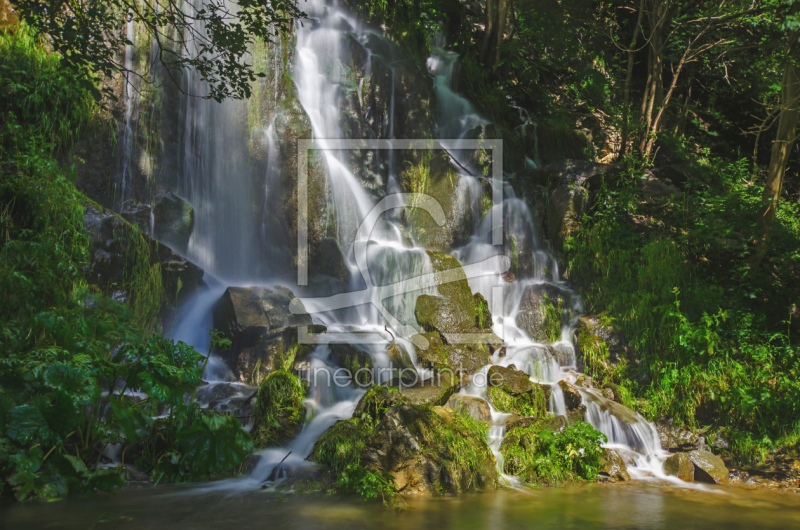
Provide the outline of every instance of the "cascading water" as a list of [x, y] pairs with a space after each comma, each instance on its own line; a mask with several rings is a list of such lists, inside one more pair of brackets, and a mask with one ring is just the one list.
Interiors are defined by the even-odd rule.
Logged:
[[[331, 234], [345, 251], [351, 275], [350, 290], [357, 290], [364, 284], [354, 263], [363, 248], [374, 285], [391, 285], [432, 272], [431, 263], [424, 249], [409, 244], [395, 218], [384, 215], [374, 230], [361, 234], [359, 228], [381, 198], [364, 185], [341, 150], [325, 149], [333, 139], [347, 138], [342, 122], [344, 68], [339, 55], [347, 37], [366, 44], [381, 38], [338, 7], [319, 0], [303, 5], [312, 20], [296, 27], [294, 79], [298, 99], [308, 117], [326, 175], [327, 208], [334, 214]], [[577, 381], [575, 349], [572, 340], [574, 322], [564, 322], [560, 340], [550, 345], [534, 342], [515, 322], [526, 291], [544, 286], [562, 293], [571, 303], [564, 314], [581, 314], [580, 298], [560, 280], [557, 264], [538, 239], [536, 227], [526, 204], [506, 188], [504, 201], [492, 208], [502, 208], [507, 242], [505, 247], [492, 244], [491, 210], [480, 220], [479, 202], [482, 186], [479, 175], [469, 169], [469, 152], [450, 152], [461, 179], [456, 195], [459, 208], [472, 212], [472, 234], [466, 244], [450, 251], [466, 267], [483, 268], [482, 273], [469, 279], [471, 290], [490, 299], [494, 332], [506, 342], [506, 356], [491, 358], [492, 364], [517, 367], [527, 373], [533, 381], [551, 386], [549, 413], [566, 416], [565, 398], [558, 381]], [[246, 138], [218, 133], [234, 124], [240, 103], [217, 104], [195, 99], [187, 103], [183, 192], [199, 210], [190, 255], [216, 273], [240, 282], [262, 283], [269, 277], [259, 260], [269, 253], [258, 249], [258, 218], [252, 211], [251, 179], [241, 159]], [[260, 452], [261, 459], [249, 477], [240, 483], [246, 487], [281, 477], [283, 466], [301, 467], [319, 436], [337, 420], [350, 418], [363, 390], [334, 387], [315, 380], [310, 382], [310, 397], [305, 401], [311, 419], [290, 446]], [[661, 469], [664, 457], [654, 427], [637, 414], [610, 401], [591, 388], [579, 388], [587, 409], [585, 419], [609, 437], [608, 447], [620, 449], [635, 477], [665, 477]], [[438, 41], [427, 64], [436, 92], [437, 138], [460, 139], [488, 123], [475, 112], [473, 105], [452, 88], [457, 55], [444, 49], [444, 42]], [[382, 314], [366, 304], [349, 310], [325, 311], [325, 307], [306, 307], [331, 333], [370, 332], [384, 336], [385, 341], [361, 346], [379, 367], [388, 364], [386, 350], [391, 342]], [[421, 287], [413, 292], [399, 291], [385, 303], [402, 325], [416, 325], [413, 310], [417, 296], [428, 291]], [[512, 282], [485, 264], [504, 254], [516, 259], [530, 259]], [[223, 286], [215, 286], [197, 299], [188, 321], [198, 328]], [[500, 450], [507, 415], [492, 409], [491, 446], [502, 469]], [[319, 345], [310, 358], [315, 377], [331, 372], [328, 345]], [[375, 108], [364, 113], [387, 124], [379, 129], [391, 138], [394, 133], [394, 87], [388, 116], [375, 116]], [[202, 348], [208, 344], [184, 325], [174, 335]], [[205, 378], [220, 382], [228, 377], [221, 363], [211, 364]], [[276, 153], [274, 124], [268, 125], [264, 135], [269, 159]], [[482, 397], [486, 388], [474, 382], [459, 392]], [[389, 156], [386, 189], [393, 191], [394, 160]], [[390, 64], [395, 59], [379, 56], [372, 46], [365, 46], [370, 54]], [[272, 179], [265, 184], [269, 195]]]

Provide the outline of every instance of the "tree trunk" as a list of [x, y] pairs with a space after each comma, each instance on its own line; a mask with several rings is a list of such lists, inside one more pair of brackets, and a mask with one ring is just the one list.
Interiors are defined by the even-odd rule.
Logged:
[[494, 56], [493, 65], [496, 65], [500, 59], [500, 45], [503, 43], [504, 39], [510, 0], [498, 0], [496, 34], [494, 42]]
[[797, 135], [797, 127], [800, 116], [800, 68], [789, 62], [785, 67], [782, 83], [781, 96], [781, 110], [776, 138], [773, 143], [767, 177], [762, 198], [762, 206], [758, 218], [760, 233], [759, 237], [756, 241], [756, 264], [760, 262], [768, 250], [768, 245], [775, 219], [787, 163], [791, 154], [792, 148]]
[[485, 17], [485, 34], [480, 56], [480, 60], [485, 64], [490, 56], [493, 39], [493, 35], [495, 30], [495, 16], [498, 0], [486, 0]]
[[620, 151], [618, 157], [620, 159], [625, 155], [627, 151], [629, 128], [630, 96], [630, 92], [635, 55], [635, 48], [640, 30], [644, 9], [644, 0], [640, 0], [638, 16], [631, 43], [627, 52], [627, 71], [624, 89], [623, 112]]

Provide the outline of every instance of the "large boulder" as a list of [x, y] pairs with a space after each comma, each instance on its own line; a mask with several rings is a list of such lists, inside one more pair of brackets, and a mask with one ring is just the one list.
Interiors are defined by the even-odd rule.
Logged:
[[419, 381], [419, 376], [415, 365], [412, 360], [410, 355], [405, 346], [397, 341], [393, 341], [387, 350], [387, 355], [391, 364], [391, 367], [403, 382], [405, 384], [413, 384]]
[[314, 253], [311, 257], [309, 265], [309, 274], [319, 274], [331, 277], [344, 282], [349, 282], [351, 276], [349, 266], [342, 250], [338, 242], [332, 238], [323, 238], [314, 249]]
[[549, 283], [527, 286], [520, 300], [519, 310], [515, 319], [518, 326], [534, 341], [546, 343], [560, 340], [561, 335], [562, 319], [561, 310], [567, 306], [567, 297], [560, 289]]
[[417, 360], [424, 366], [434, 368], [435, 371], [458, 375], [458, 376], [472, 374], [489, 363], [489, 348], [487, 342], [446, 343], [442, 335], [436, 332], [422, 334], [428, 343], [428, 347], [423, 349], [415, 345]]
[[292, 440], [302, 429], [306, 415], [306, 410], [303, 402], [307, 389], [307, 382], [284, 370], [279, 370], [271, 373], [260, 383], [256, 399], [254, 418], [251, 433], [256, 447], [271, 447], [280, 446]]
[[269, 286], [265, 287], [229, 287], [213, 308], [214, 327], [223, 332], [230, 340], [235, 341], [243, 335], [254, 333], [262, 334], [272, 330], [292, 325], [311, 324], [311, 317], [307, 314], [293, 314], [289, 309], [289, 305], [295, 297], [289, 289], [281, 286]]
[[666, 475], [677, 477], [681, 480], [687, 482], [692, 482], [694, 479], [694, 466], [687, 453], [677, 453], [667, 458], [664, 464], [664, 471]]
[[194, 209], [187, 201], [170, 192], [157, 202], [153, 210], [153, 236], [179, 252], [185, 253], [194, 225]]
[[691, 430], [685, 427], [675, 425], [674, 419], [662, 419], [654, 424], [659, 435], [662, 448], [674, 452], [683, 452], [705, 448], [705, 441], [703, 437], [698, 435]]
[[695, 450], [687, 453], [694, 467], [694, 481], [718, 484], [727, 483], [729, 480], [729, 472], [722, 459], [714, 454], [704, 450]]
[[537, 385], [532, 385], [530, 391], [518, 394], [512, 394], [496, 386], [489, 387], [486, 392], [485, 396], [495, 409], [501, 412], [523, 417], [533, 416], [540, 417], [547, 415], [547, 402], [544, 391]]
[[367, 353], [348, 343], [334, 343], [330, 345], [330, 360], [335, 366], [347, 369], [353, 377], [357, 377], [360, 381], [361, 379], [359, 371], [363, 369], [372, 370], [373, 366], [373, 362], [371, 356]]
[[365, 415], [369, 416], [372, 420], [377, 422], [383, 419], [387, 411], [393, 407], [400, 404], [406, 403], [406, 399], [397, 387], [379, 385], [371, 388], [363, 395], [357, 404], [353, 416], [355, 418], [360, 418]]
[[[498, 480], [494, 457], [486, 441], [486, 430], [481, 424], [446, 407], [417, 406], [405, 404], [396, 406], [388, 410], [367, 441], [361, 457], [361, 464], [376, 471], [391, 474], [399, 492], [406, 494], [443, 494], [496, 486]], [[457, 448], [451, 444], [454, 438], [460, 440]]]

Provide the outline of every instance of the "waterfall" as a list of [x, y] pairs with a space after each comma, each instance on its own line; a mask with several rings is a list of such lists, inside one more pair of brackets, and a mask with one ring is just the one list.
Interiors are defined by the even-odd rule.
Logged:
[[[339, 7], [324, 0], [311, 0], [303, 6], [311, 19], [296, 25], [292, 75], [297, 98], [310, 123], [311, 134], [319, 147], [314, 155], [324, 167], [326, 210], [312, 213], [331, 219], [326, 233], [341, 245], [351, 274], [350, 290], [361, 289], [356, 260], [363, 249], [372, 283], [383, 287], [433, 272], [425, 249], [409, 241], [396, 215], [383, 215], [373, 231], [361, 233], [359, 228], [388, 190], [396, 190], [394, 154], [377, 153], [370, 167], [383, 166], [388, 171], [384, 186], [376, 191], [365, 184], [365, 167], [355, 173], [345, 151], [330, 148], [335, 140], [349, 138], [341, 116], [345, 103], [347, 71], [340, 57], [347, 37], [364, 44], [370, 59], [392, 64], [395, 57], [382, 55], [374, 44], [382, 38]], [[282, 255], [268, 234], [280, 229], [266, 212], [278, 185], [281, 161], [275, 109], [280, 103], [275, 99], [270, 121], [261, 127], [267, 166], [255, 176], [248, 162], [247, 144], [251, 139], [242, 123], [247, 103], [187, 99], [185, 103], [184, 155], [182, 160], [180, 192], [197, 208], [195, 231], [189, 246], [189, 256], [223, 280], [197, 299], [176, 335], [201, 348], [204, 338], [193, 335], [191, 327], [201, 328], [213, 301], [224, 289], [224, 282], [251, 285], [278, 280], [278, 275], [265, 264], [270, 255]], [[560, 339], [553, 344], [537, 343], [515, 322], [526, 290], [544, 287], [560, 292], [570, 305], [564, 308], [565, 316], [583, 313], [580, 297], [560, 278], [557, 263], [540, 238], [528, 206], [507, 187], [502, 201], [480, 218], [481, 177], [469, 163], [470, 152], [448, 149], [460, 178], [456, 194], [459, 211], [469, 213], [471, 234], [466, 242], [450, 251], [463, 265], [481, 269], [482, 274], [469, 278], [470, 288], [490, 300], [494, 332], [505, 341], [507, 355], [490, 359], [493, 365], [514, 366], [526, 372], [532, 381], [550, 386], [549, 411], [555, 415], [566, 415], [565, 399], [558, 381], [577, 382], [573, 322], [564, 316]], [[579, 388], [587, 409], [585, 419], [608, 437], [608, 447], [620, 450], [635, 477], [665, 477], [661, 470], [665, 456], [653, 426], [637, 414], [608, 400], [592, 389]], [[286, 447], [261, 451], [259, 464], [242, 484], [251, 485], [280, 477], [279, 461], [290, 467], [302, 467], [315, 442], [335, 421], [351, 417], [363, 390], [325, 387], [312, 380], [306, 405], [311, 419], [297, 438]], [[458, 54], [446, 50], [444, 40], [438, 36], [426, 65], [436, 93], [436, 135], [447, 149], [449, 140], [464, 138], [489, 124], [453, 86]], [[367, 304], [346, 310], [320, 311], [313, 316], [316, 322], [327, 325], [328, 333], [371, 332], [384, 336], [386, 341], [362, 346], [378, 367], [388, 364], [386, 350], [390, 343], [382, 314]], [[402, 326], [415, 326], [414, 307], [419, 294], [434, 292], [421, 287], [413, 292], [399, 291], [384, 303]], [[365, 109], [364, 115], [384, 125], [369, 133], [395, 136], [395, 71], [391, 68], [388, 116], [380, 114], [378, 109]], [[492, 409], [491, 446], [503, 471], [500, 450], [507, 415]], [[518, 272], [516, 281], [509, 283], [484, 264], [503, 255], [513, 261]], [[333, 371], [327, 344], [318, 346], [310, 360], [315, 373]], [[492, 239], [493, 212], [501, 210], [505, 225], [506, 245], [494, 245]], [[212, 363], [206, 379], [223, 382], [228, 377], [222, 366]], [[483, 398], [487, 388], [473, 382], [459, 392]], [[185, 81], [196, 93], [205, 91], [203, 84], [190, 74]], [[278, 91], [279, 76], [274, 74], [271, 88]], [[364, 90], [360, 81], [356, 92], [360, 101]], [[532, 165], [538, 164], [538, 140], [537, 146]]]

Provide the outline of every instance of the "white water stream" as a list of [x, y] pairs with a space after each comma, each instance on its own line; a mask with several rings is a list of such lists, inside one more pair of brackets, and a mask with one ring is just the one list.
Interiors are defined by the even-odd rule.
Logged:
[[[183, 193], [197, 207], [197, 223], [188, 254], [208, 269], [240, 283], [263, 283], [267, 268], [258, 262], [265, 254], [257, 242], [259, 231], [245, 205], [252, 205], [242, 174], [246, 172], [234, 144], [244, 139], [219, 134], [234, 113], [236, 102], [221, 104], [193, 100], [186, 117], [186, 144]], [[507, 355], [490, 359], [493, 365], [514, 366], [526, 372], [532, 380], [552, 387], [549, 409], [554, 416], [567, 414], [559, 381], [575, 382], [577, 376], [572, 323], [565, 321], [560, 342], [550, 345], [559, 352], [558, 362], [547, 345], [534, 342], [515, 322], [525, 290], [546, 284], [564, 293], [565, 300], [572, 300], [572, 314], [581, 314], [580, 298], [560, 280], [557, 264], [541, 243], [526, 204], [507, 186], [502, 206], [507, 236], [527, 241], [533, 264], [531, 275], [506, 284], [493, 269], [469, 280], [471, 289], [487, 297], [493, 317], [493, 331], [505, 341]], [[324, 147], [326, 141], [346, 137], [341, 121], [344, 91], [341, 84], [346, 72], [339, 56], [348, 36], [365, 45], [371, 58], [378, 57], [390, 64], [394, 57], [385, 57], [367, 44], [384, 39], [331, 2], [311, 0], [302, 6], [312, 20], [297, 25], [293, 75], [299, 101], [310, 119], [314, 138]], [[359, 282], [355, 262], [359, 243], [366, 246], [371, 276], [377, 285], [388, 285], [432, 272], [425, 249], [404, 244], [401, 229], [389, 215], [371, 233], [358, 235], [358, 227], [378, 201], [353, 172], [341, 150], [321, 150], [329, 187], [328, 199], [335, 215], [335, 235], [350, 262], [355, 291]], [[626, 422], [613, 413], [619, 407], [592, 389], [580, 388], [587, 411], [585, 419], [608, 437], [608, 446], [620, 451], [634, 478], [669, 480], [662, 471], [664, 456], [654, 426], [625, 408]], [[283, 466], [302, 466], [319, 436], [337, 420], [350, 418], [363, 390], [312, 384], [307, 404], [310, 419], [297, 439], [286, 447], [261, 451], [259, 463], [248, 478], [238, 482], [244, 488], [281, 476], [275, 466], [291, 451]], [[438, 40], [427, 63], [436, 93], [437, 137], [445, 139], [462, 138], [469, 131], [487, 123], [452, 86], [457, 55], [445, 49], [444, 41]], [[385, 352], [390, 342], [383, 317], [372, 306], [364, 305], [351, 310], [314, 314], [315, 321], [327, 325], [329, 331], [369, 331], [383, 335], [386, 342], [364, 346], [379, 367], [388, 364]], [[182, 323], [172, 335], [207, 352], [206, 328], [210, 327], [210, 308], [226, 286], [212, 281], [211, 289], [196, 296], [182, 314]], [[481, 220], [473, 214], [472, 235], [466, 245], [450, 251], [464, 265], [479, 265], [509, 250], [491, 243], [491, 211]], [[399, 293], [386, 304], [402, 325], [417, 325], [412, 314], [417, 296], [431, 289]], [[475, 211], [482, 188], [479, 179], [460, 169], [463, 207]], [[492, 409], [494, 423], [490, 443], [502, 469], [499, 449], [507, 416]], [[379, 116], [388, 139], [394, 132], [394, 74], [388, 116]], [[230, 380], [223, 363], [211, 362], [204, 378], [210, 381]], [[321, 344], [311, 357], [313, 368], [328, 369], [328, 348]], [[486, 388], [473, 382], [459, 393], [482, 397]], [[388, 188], [394, 188], [393, 158], [387, 155], [389, 166]], [[265, 131], [269, 149], [274, 151], [275, 128]], [[463, 153], [450, 153], [463, 163]]]

